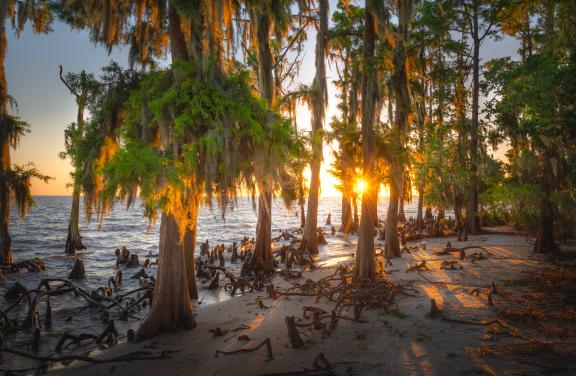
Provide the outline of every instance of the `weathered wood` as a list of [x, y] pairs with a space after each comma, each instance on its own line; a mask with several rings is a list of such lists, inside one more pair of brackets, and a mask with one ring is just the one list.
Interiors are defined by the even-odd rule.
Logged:
[[256, 346], [252, 348], [244, 348], [236, 350], [230, 351], [228, 351], [216, 350], [215, 357], [218, 357], [219, 354], [228, 355], [240, 353], [252, 352], [255, 351], [264, 346], [266, 346], [267, 350], [268, 359], [273, 359], [273, 355], [271, 342], [270, 338], [266, 338], [263, 342]]
[[71, 272], [70, 271], [69, 278], [72, 279], [84, 279], [86, 276], [85, 268], [82, 259], [78, 258], [77, 258], [75, 262]]
[[288, 316], [285, 318], [285, 322], [288, 330], [288, 333], [292, 347], [297, 348], [301, 347], [305, 344], [301, 337], [296, 327], [295, 318], [294, 316]]

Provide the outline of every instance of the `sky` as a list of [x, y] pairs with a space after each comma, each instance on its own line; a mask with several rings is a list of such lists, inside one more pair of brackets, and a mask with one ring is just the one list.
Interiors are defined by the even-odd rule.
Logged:
[[[41, 172], [54, 178], [49, 184], [34, 180], [32, 187], [32, 195], [71, 195], [70, 180], [69, 174], [71, 169], [70, 162], [59, 158], [59, 153], [64, 150], [64, 128], [76, 119], [76, 106], [74, 98], [60, 81], [57, 69], [61, 63], [65, 71], [78, 72], [84, 70], [98, 74], [99, 69], [113, 60], [123, 65], [127, 64], [128, 49], [115, 48], [110, 55], [104, 47], [95, 45], [89, 40], [88, 33], [83, 31], [74, 31], [67, 25], [57, 22], [52, 25], [52, 32], [40, 35], [33, 34], [28, 26], [18, 39], [10, 31], [7, 37], [8, 46], [5, 64], [9, 93], [18, 103], [18, 116], [31, 125], [32, 132], [23, 138], [18, 149], [12, 153], [12, 162], [18, 164], [33, 162]], [[518, 46], [517, 42], [508, 37], [498, 42], [489, 41], [481, 48], [484, 61], [492, 58], [515, 55]], [[305, 48], [306, 50], [298, 81], [307, 84], [312, 82], [314, 74], [314, 54], [315, 32], [310, 30]], [[332, 160], [330, 145], [324, 146], [324, 159], [321, 176], [323, 196], [336, 196], [340, 194], [334, 187], [335, 180], [327, 171]], [[333, 65], [327, 65], [328, 97], [325, 127], [333, 116], [338, 114], [336, 97], [337, 93], [332, 81], [337, 78]], [[310, 126], [310, 112], [302, 106], [298, 112], [298, 126], [305, 128]], [[334, 12], [336, 0], [330, 0], [330, 10]]]

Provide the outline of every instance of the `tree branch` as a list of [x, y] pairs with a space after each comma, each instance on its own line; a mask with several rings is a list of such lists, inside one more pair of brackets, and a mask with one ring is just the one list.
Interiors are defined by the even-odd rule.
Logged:
[[64, 78], [63, 75], [63, 69], [62, 65], [59, 65], [59, 76], [61, 80], [71, 93], [77, 97], [81, 96], [80, 95], [74, 91]]

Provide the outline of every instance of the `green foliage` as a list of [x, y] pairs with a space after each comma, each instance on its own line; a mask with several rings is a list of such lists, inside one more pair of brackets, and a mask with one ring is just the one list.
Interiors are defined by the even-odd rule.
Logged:
[[32, 179], [38, 179], [46, 183], [47, 182], [52, 179], [51, 177], [41, 174], [31, 162], [23, 166], [16, 165], [15, 164], [11, 170], [7, 171], [6, 176], [7, 186], [11, 193], [12, 199], [16, 205], [18, 212], [21, 217], [26, 217], [28, 212], [34, 205], [34, 201], [31, 195], [31, 185]]
[[72, 123], [65, 129], [65, 151], [60, 153], [60, 157], [71, 161], [73, 168], [71, 175], [73, 181], [70, 185], [84, 194], [86, 216], [89, 220], [94, 211], [98, 211], [103, 215], [107, 210], [112, 200], [102, 200], [100, 195], [103, 189], [103, 183], [100, 171], [105, 161], [109, 159], [117, 147], [115, 133], [123, 118], [123, 108], [131, 90], [135, 88], [139, 80], [139, 76], [132, 70], [124, 70], [118, 63], [112, 62], [107, 66], [101, 69], [101, 73], [97, 80], [92, 74], [81, 73], [77, 74], [69, 73], [64, 76], [67, 83], [75, 94], [78, 105], [87, 108], [91, 116], [80, 123]]
[[18, 147], [21, 139], [25, 134], [30, 132], [30, 125], [18, 117], [6, 114], [0, 114], [0, 143], [7, 143], [14, 149]]
[[[236, 194], [242, 190], [253, 193], [260, 180], [270, 176], [277, 184], [284, 179], [292, 155], [300, 153], [300, 149], [289, 121], [270, 111], [264, 102], [254, 97], [248, 83], [248, 74], [244, 71], [236, 71], [227, 76], [221, 75], [214, 79], [204, 72], [198, 72], [192, 64], [176, 61], [170, 70], [149, 73], [144, 76], [138, 89], [132, 92], [126, 104], [126, 114], [123, 126], [119, 129], [120, 149], [103, 169], [106, 180], [106, 197], [110, 199], [118, 195], [131, 202], [138, 193], [146, 204], [146, 214], [153, 218], [158, 209], [174, 214], [181, 226], [186, 226], [192, 215], [185, 202], [191, 197], [202, 197], [210, 206], [214, 195], [222, 211], [235, 202]], [[268, 159], [258, 160], [258, 150], [268, 149]]]
[[[576, 221], [575, 169], [574, 165], [576, 149], [576, 109], [573, 102], [576, 97], [576, 64], [564, 39], [567, 30], [560, 28], [540, 35], [538, 40], [547, 41], [540, 46], [540, 50], [526, 56], [520, 61], [505, 59], [494, 60], [489, 63], [486, 73], [485, 93], [492, 92], [493, 96], [487, 107], [487, 113], [499, 132], [512, 142], [505, 169], [506, 176], [498, 188], [491, 188], [487, 198], [511, 208], [513, 222], [527, 229], [534, 229], [538, 220], [538, 209], [542, 201], [550, 200], [555, 208], [556, 234], [560, 239], [575, 235]], [[557, 16], [562, 20], [564, 16], [560, 11]]]

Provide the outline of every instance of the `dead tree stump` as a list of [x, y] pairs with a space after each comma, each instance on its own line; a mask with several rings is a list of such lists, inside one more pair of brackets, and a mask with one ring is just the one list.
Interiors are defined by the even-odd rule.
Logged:
[[219, 287], [219, 272], [216, 272], [213, 278], [210, 283], [209, 288], [211, 290], [220, 288]]
[[435, 299], [431, 299], [431, 303], [430, 310], [429, 314], [430, 318], [437, 318], [435, 317], [439, 314], [439, 310], [436, 303]]
[[71, 272], [70, 271], [69, 279], [84, 279], [86, 275], [85, 274], [85, 269], [83, 261], [79, 258], [77, 258]]
[[46, 300], [46, 305], [45, 318], [44, 322], [46, 327], [50, 327], [51, 326], [51, 322], [52, 306], [51, 300], [48, 296], [47, 302]]
[[288, 330], [288, 334], [290, 339], [291, 344], [293, 348], [298, 348], [303, 346], [304, 342], [301, 337], [296, 327], [295, 318], [294, 316], [288, 316], [285, 318], [285, 322]]
[[492, 282], [491, 285], [491, 294], [498, 295], [498, 291], [496, 286], [494, 282]]

